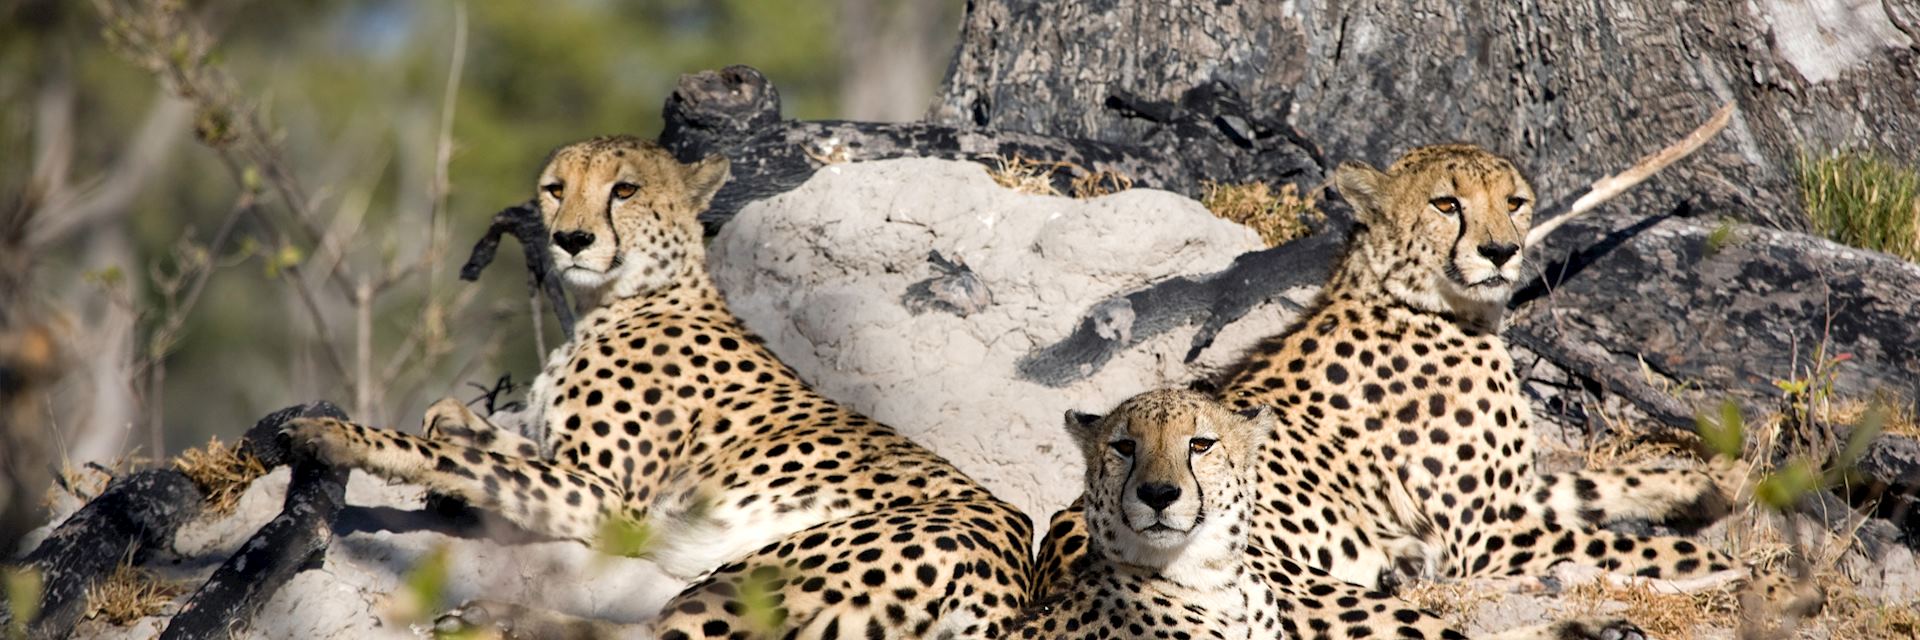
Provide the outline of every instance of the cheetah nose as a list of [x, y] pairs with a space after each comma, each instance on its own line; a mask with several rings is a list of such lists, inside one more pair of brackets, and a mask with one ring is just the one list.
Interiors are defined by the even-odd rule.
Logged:
[[1489, 260], [1496, 267], [1502, 266], [1518, 253], [1519, 248], [1516, 244], [1506, 243], [1481, 244], [1478, 248], [1478, 253]]
[[552, 238], [554, 243], [571, 255], [576, 254], [590, 246], [595, 241], [595, 235], [587, 231], [559, 231], [553, 233]]
[[1139, 499], [1157, 512], [1165, 509], [1180, 497], [1182, 492], [1180, 488], [1167, 484], [1152, 483], [1154, 484], [1143, 484], [1137, 487], [1136, 494]]

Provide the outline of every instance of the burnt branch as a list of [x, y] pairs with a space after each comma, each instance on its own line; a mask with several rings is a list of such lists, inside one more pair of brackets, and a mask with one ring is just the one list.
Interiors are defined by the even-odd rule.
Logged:
[[347, 471], [334, 469], [289, 451], [279, 437], [279, 429], [295, 417], [347, 419], [346, 414], [330, 403], [320, 402], [276, 411], [258, 422], [247, 434], [242, 447], [260, 458], [264, 465], [292, 464], [292, 475], [281, 514], [261, 528], [185, 602], [160, 637], [167, 640], [226, 637], [247, 626], [265, 603], [295, 575], [321, 561], [333, 537], [334, 519], [343, 506]]
[[503, 237], [510, 235], [520, 242], [527, 267], [529, 287], [540, 295], [544, 295], [560, 324], [564, 336], [571, 336], [575, 320], [573, 307], [568, 303], [564, 289], [554, 274], [548, 247], [549, 234], [533, 201], [528, 201], [502, 210], [494, 215], [492, 223], [485, 234], [476, 242], [468, 260], [461, 268], [460, 277], [467, 282], [477, 281], [481, 273], [493, 262]]
[[148, 550], [168, 547], [180, 525], [200, 513], [204, 498], [193, 482], [180, 472], [168, 469], [141, 471], [114, 481], [103, 493], [69, 517], [48, 538], [24, 558], [24, 566], [39, 571], [44, 584], [39, 616], [27, 625], [29, 638], [67, 638], [87, 609], [87, 592], [102, 582], [123, 562], [138, 562]]

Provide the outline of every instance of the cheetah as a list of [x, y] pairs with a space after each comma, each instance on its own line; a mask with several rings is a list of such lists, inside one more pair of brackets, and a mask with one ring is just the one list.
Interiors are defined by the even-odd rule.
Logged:
[[1144, 393], [1122, 403], [1105, 416], [1068, 412], [1065, 426], [1085, 457], [1089, 548], [1074, 570], [1077, 579], [1023, 617], [1009, 635], [1022, 638], [1121, 638], [1170, 637], [1232, 639], [1280, 637], [1275, 621], [1247, 603], [1267, 601], [1263, 585], [1248, 572], [1245, 549], [1251, 514], [1250, 467], [1275, 424], [1270, 410], [1262, 408], [1237, 413], [1198, 392], [1169, 390]]
[[[441, 402], [428, 413], [425, 437], [333, 420], [298, 420], [285, 431], [293, 445], [327, 463], [426, 487], [546, 536], [589, 543], [606, 540], [610, 531], [639, 531], [648, 542], [641, 554], [693, 584], [669, 602], [645, 632], [652, 637], [923, 638], [962, 633], [995, 635], [1027, 604], [1032, 528], [1024, 513], [998, 499], [939, 456], [894, 431], [815, 392], [738, 321], [707, 274], [699, 214], [730, 174], [724, 156], [683, 164], [654, 143], [619, 135], [567, 145], [554, 152], [537, 180], [537, 202], [549, 230], [555, 269], [588, 308], [570, 341], [554, 351], [520, 415], [502, 419], [532, 426], [524, 431], [488, 421], [456, 402]], [[774, 615], [757, 615], [745, 602], [755, 593], [777, 608]]]
[[[1256, 467], [1252, 554], [1275, 569], [1269, 578], [1331, 593], [1349, 586], [1385, 594], [1409, 579], [1545, 575], [1552, 564], [1571, 561], [1644, 577], [1687, 578], [1733, 570], [1732, 559], [1680, 537], [1620, 535], [1599, 526], [1626, 519], [1706, 523], [1728, 511], [1728, 502], [1708, 475], [1695, 471], [1632, 470], [1545, 475], [1534, 473], [1530, 416], [1506, 348], [1497, 335], [1506, 304], [1523, 269], [1523, 241], [1533, 211], [1534, 191], [1510, 161], [1468, 144], [1414, 148], [1383, 172], [1358, 162], [1340, 165], [1332, 183], [1354, 207], [1356, 220], [1347, 248], [1315, 303], [1285, 332], [1258, 345], [1221, 377], [1219, 398], [1236, 408], [1273, 407], [1278, 425]], [[1418, 614], [1392, 622], [1339, 603], [1340, 616], [1327, 616], [1324, 597], [1310, 610], [1287, 611], [1281, 625], [1301, 638], [1360, 632], [1434, 638]], [[1034, 591], [1045, 592], [1070, 572], [1066, 567], [1085, 549], [1078, 505], [1056, 514], [1041, 550]]]

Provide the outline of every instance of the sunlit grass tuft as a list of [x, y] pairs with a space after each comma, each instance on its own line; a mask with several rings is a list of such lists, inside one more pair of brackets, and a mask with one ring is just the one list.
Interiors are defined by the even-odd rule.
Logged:
[[1310, 195], [1303, 196], [1295, 185], [1284, 182], [1276, 192], [1266, 181], [1233, 185], [1205, 181], [1201, 204], [1218, 217], [1253, 228], [1268, 246], [1277, 246], [1306, 235], [1312, 231], [1305, 220], [1320, 217], [1314, 198]]
[[1836, 151], [1823, 155], [1805, 154], [1798, 159], [1796, 170], [1804, 205], [1813, 229], [1819, 234], [1849, 245], [1895, 255], [1910, 261], [1920, 262], [1920, 172], [1873, 154], [1855, 151]]
[[1729, 588], [1715, 588], [1693, 593], [1663, 593], [1646, 584], [1613, 584], [1605, 578], [1574, 586], [1567, 591], [1568, 598], [1581, 609], [1596, 610], [1605, 602], [1618, 602], [1626, 607], [1619, 613], [1646, 631], [1653, 637], [1665, 640], [1691, 640], [1696, 637], [1696, 630], [1704, 628], [1731, 628], [1739, 607], [1735, 594]]
[[89, 588], [86, 594], [87, 610], [85, 617], [91, 619], [98, 618], [117, 626], [125, 626], [142, 618], [162, 614], [167, 605], [185, 592], [180, 585], [164, 581], [151, 573], [127, 563], [121, 563], [106, 580]]
[[175, 469], [184, 474], [200, 488], [205, 496], [207, 509], [214, 515], [229, 514], [237, 504], [240, 497], [252, 482], [267, 473], [267, 469], [256, 457], [238, 447], [229, 447], [214, 437], [202, 448], [183, 451], [172, 463]]
[[1060, 196], [1060, 192], [1053, 186], [1052, 174], [1057, 164], [1036, 161], [1017, 154], [1010, 158], [998, 156], [990, 158], [997, 164], [987, 170], [990, 176], [999, 186], [1024, 194]]

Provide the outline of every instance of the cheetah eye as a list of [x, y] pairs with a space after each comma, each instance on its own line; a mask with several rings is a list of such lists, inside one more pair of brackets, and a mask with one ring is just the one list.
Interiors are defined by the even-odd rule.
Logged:
[[1197, 437], [1190, 439], [1190, 449], [1193, 454], [1201, 454], [1207, 452], [1216, 444], [1217, 440], [1212, 438]]
[[1429, 204], [1442, 213], [1450, 215], [1456, 214], [1460, 209], [1460, 202], [1455, 198], [1448, 196], [1444, 196], [1430, 200]]
[[540, 189], [557, 200], [562, 198], [565, 184], [556, 182], [545, 185]]
[[1509, 197], [1507, 203], [1509, 212], [1516, 212], [1528, 203], [1528, 199], [1517, 197]]
[[631, 197], [637, 193], [638, 186], [631, 183], [622, 182], [614, 185], [612, 191], [615, 197], [623, 200]]
[[1112, 450], [1123, 456], [1130, 457], [1134, 455], [1136, 451], [1136, 443], [1132, 440], [1119, 440], [1109, 443]]

